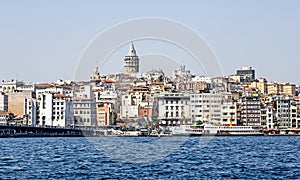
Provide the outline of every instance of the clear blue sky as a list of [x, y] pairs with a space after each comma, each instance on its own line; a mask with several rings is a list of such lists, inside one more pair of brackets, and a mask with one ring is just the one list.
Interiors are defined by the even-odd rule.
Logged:
[[[152, 17], [159, 17], [173, 19], [191, 27], [205, 38], [217, 55], [225, 75], [234, 73], [239, 67], [251, 65], [257, 72], [257, 77], [266, 77], [269, 81], [290, 82], [300, 84], [300, 73], [299, 69], [300, 61], [300, 1], [296, 0], [231, 0], [183, 1], [170, 0], [163, 1], [159, 0], [145, 1], [107, 1], [89, 0], [85, 1], [67, 0], [36, 1], [30, 0], [23, 1], [11, 0], [1, 0], [0, 5], [0, 59], [1, 65], [0, 78], [5, 80], [16, 78], [29, 82], [37, 82], [54, 81], [59, 78], [72, 79], [80, 55], [91, 40], [102, 31], [118, 23], [135, 18]], [[119, 59], [122, 66], [123, 54]]]

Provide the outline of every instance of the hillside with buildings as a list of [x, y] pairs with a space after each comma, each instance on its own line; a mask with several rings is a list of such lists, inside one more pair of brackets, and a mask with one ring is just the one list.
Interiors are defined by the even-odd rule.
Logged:
[[27, 84], [18, 80], [2, 81], [0, 89], [0, 125], [7, 125], [73, 127], [99, 127], [115, 125], [134, 128], [152, 125], [157, 126], [173, 126], [183, 124], [200, 124], [212, 122], [224, 126], [247, 126], [260, 127], [266, 129], [300, 129], [300, 111], [299, 86], [290, 83], [270, 82], [264, 78], [255, 78], [255, 70], [250, 67], [242, 67], [233, 75], [221, 77], [210, 77], [194, 75], [183, 65], [174, 70], [171, 77], [167, 77], [162, 70], [153, 70], [149, 72], [139, 72], [139, 58], [132, 42], [128, 52], [124, 59], [124, 73], [102, 75], [96, 66], [93, 71], [89, 81], [83, 81], [79, 82], [59, 80], [52, 83]]

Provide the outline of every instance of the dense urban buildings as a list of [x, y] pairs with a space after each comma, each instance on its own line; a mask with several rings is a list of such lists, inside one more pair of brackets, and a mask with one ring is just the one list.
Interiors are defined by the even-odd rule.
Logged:
[[160, 69], [147, 72], [139, 72], [140, 62], [133, 43], [131, 40], [128, 52], [124, 60], [124, 72], [104, 75], [99, 72], [97, 64], [92, 71], [89, 80], [77, 82], [60, 80], [50, 83], [27, 84], [18, 80], [2, 81], [0, 89], [0, 124], [10, 124], [28, 126], [82, 127], [96, 127], [119, 126], [131, 128], [150, 126], [176, 126], [185, 124], [196, 125], [209, 123], [222, 126], [250, 126], [268, 129], [300, 129], [300, 114], [299, 87], [292, 83], [270, 82], [265, 78], [256, 78], [255, 71], [252, 67], [243, 67], [234, 74], [222, 77], [209, 77], [197, 74], [192, 74], [184, 64], [173, 70], [170, 78]]

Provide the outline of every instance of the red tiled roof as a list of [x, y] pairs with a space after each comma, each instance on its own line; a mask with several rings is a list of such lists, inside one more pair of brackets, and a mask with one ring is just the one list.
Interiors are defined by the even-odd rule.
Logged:
[[91, 99], [79, 97], [75, 98], [73, 98], [73, 101], [90, 101]]
[[105, 83], [114, 83], [114, 81], [110, 80], [106, 80]]
[[70, 96], [65, 96], [67, 95], [56, 93], [58, 94], [54, 94], [54, 97], [57, 98], [70, 98]]
[[45, 83], [40, 83], [42, 84], [37, 84], [37, 86], [48, 87], [54, 87], [54, 85], [53, 84]]
[[0, 111], [0, 114], [3, 115], [9, 115], [10, 113], [6, 111]]

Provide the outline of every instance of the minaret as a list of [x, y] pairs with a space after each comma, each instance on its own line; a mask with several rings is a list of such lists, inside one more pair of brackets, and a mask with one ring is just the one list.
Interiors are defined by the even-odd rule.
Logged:
[[100, 74], [98, 70], [98, 66], [97, 65], [94, 67], [94, 71], [91, 77], [91, 80], [100, 80]]
[[136, 51], [134, 47], [133, 43], [131, 40], [129, 50], [127, 56], [125, 56], [124, 60], [125, 64], [124, 65], [125, 73], [128, 74], [138, 73], [139, 71], [139, 59], [136, 53]]

